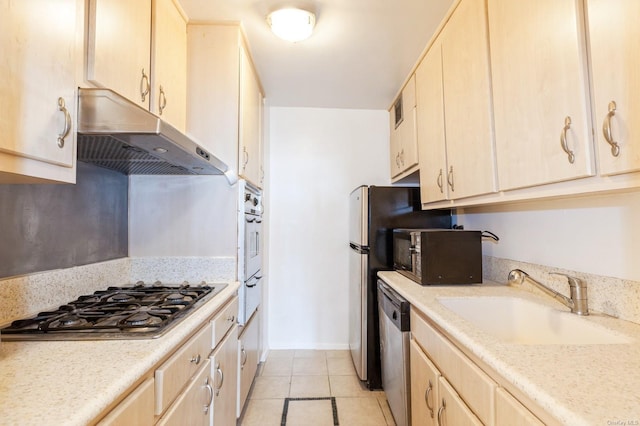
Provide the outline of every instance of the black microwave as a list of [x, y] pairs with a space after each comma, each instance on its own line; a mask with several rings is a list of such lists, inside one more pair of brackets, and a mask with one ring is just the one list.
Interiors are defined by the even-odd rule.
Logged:
[[473, 284], [482, 283], [482, 252], [481, 247], [482, 231], [440, 229], [393, 229], [393, 261], [395, 270], [422, 285], [455, 284]]

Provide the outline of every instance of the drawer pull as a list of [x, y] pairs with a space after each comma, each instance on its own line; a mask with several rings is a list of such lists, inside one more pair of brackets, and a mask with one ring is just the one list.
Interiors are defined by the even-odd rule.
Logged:
[[443, 418], [445, 413], [446, 405], [445, 400], [443, 397], [441, 407], [439, 408], [437, 416], [437, 422], [438, 426], [443, 426]]
[[604, 121], [603, 126], [603, 131], [604, 137], [606, 141], [611, 147], [611, 153], [613, 157], [618, 157], [620, 153], [620, 148], [617, 142], [614, 141], [611, 130], [611, 120], [615, 113], [617, 106], [615, 101], [611, 101], [608, 106], [608, 113]]
[[570, 164], [573, 164], [575, 160], [575, 155], [573, 151], [569, 149], [567, 141], [567, 133], [570, 129], [571, 125], [571, 119], [569, 115], [565, 119], [565, 124], [561, 133], [561, 146], [563, 150], [568, 156], [568, 160]]
[[432, 419], [434, 416], [434, 407], [430, 404], [429, 400], [429, 396], [433, 390], [433, 386], [431, 380], [428, 381], [428, 386], [425, 392], [425, 400], [426, 404], [430, 411], [430, 415]]
[[204, 405], [204, 414], [208, 414], [210, 408], [213, 402], [214, 395], [213, 388], [209, 382], [209, 377], [206, 378], [205, 386], [207, 389], [209, 393], [209, 395], [208, 400], [207, 398], [208, 403]]
[[247, 354], [243, 346], [241, 349], [241, 369], [243, 369], [247, 361]]
[[68, 135], [71, 129], [71, 117], [66, 107], [64, 99], [60, 96], [58, 99], [58, 110], [63, 113], [65, 120], [63, 131], [58, 135], [57, 140], [57, 144], [59, 148], [63, 148], [65, 143], [65, 139]]
[[228, 321], [233, 323], [235, 321], [235, 317], [234, 315], [230, 315], [232, 316], [228, 317]]
[[221, 364], [217, 363], [216, 368], [216, 373], [218, 374], [220, 378], [219, 385], [216, 385], [215, 392], [215, 396], [218, 396], [223, 385], [224, 381], [224, 374], [220, 367], [220, 365]]
[[190, 360], [191, 363], [195, 363], [197, 366], [200, 363], [201, 359], [201, 355], [199, 354], [195, 355], [197, 356], [192, 356]]

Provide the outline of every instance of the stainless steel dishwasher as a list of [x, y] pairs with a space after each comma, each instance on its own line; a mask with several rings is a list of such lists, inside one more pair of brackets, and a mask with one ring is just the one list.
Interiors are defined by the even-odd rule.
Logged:
[[382, 384], [390, 408], [397, 426], [410, 426], [410, 388], [409, 343], [410, 320], [409, 315], [409, 303], [382, 280], [378, 280], [378, 303], [380, 330], [380, 340]]

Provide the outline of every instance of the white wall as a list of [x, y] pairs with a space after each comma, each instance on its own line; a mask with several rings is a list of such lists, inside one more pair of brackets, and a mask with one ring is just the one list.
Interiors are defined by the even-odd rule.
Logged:
[[268, 315], [270, 348], [348, 348], [348, 195], [355, 187], [362, 184], [389, 184], [388, 117], [387, 111], [296, 108], [270, 108], [268, 207], [269, 213], [269, 302]]
[[458, 216], [458, 224], [464, 224], [466, 229], [490, 230], [501, 238], [498, 244], [483, 242], [483, 253], [487, 255], [605, 276], [640, 281], [640, 192], [625, 193], [550, 201], [529, 202], [511, 206], [500, 206], [469, 209]]

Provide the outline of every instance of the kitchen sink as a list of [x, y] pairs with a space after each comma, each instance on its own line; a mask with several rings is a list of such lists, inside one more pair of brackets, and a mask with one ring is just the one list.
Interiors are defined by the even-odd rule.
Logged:
[[473, 297], [445, 297], [436, 299], [445, 307], [482, 330], [493, 335], [506, 343], [528, 345], [583, 345], [606, 344], [626, 344], [631, 343], [631, 339], [569, 312], [561, 311], [545, 305], [517, 297], [500, 297], [477, 296]]

